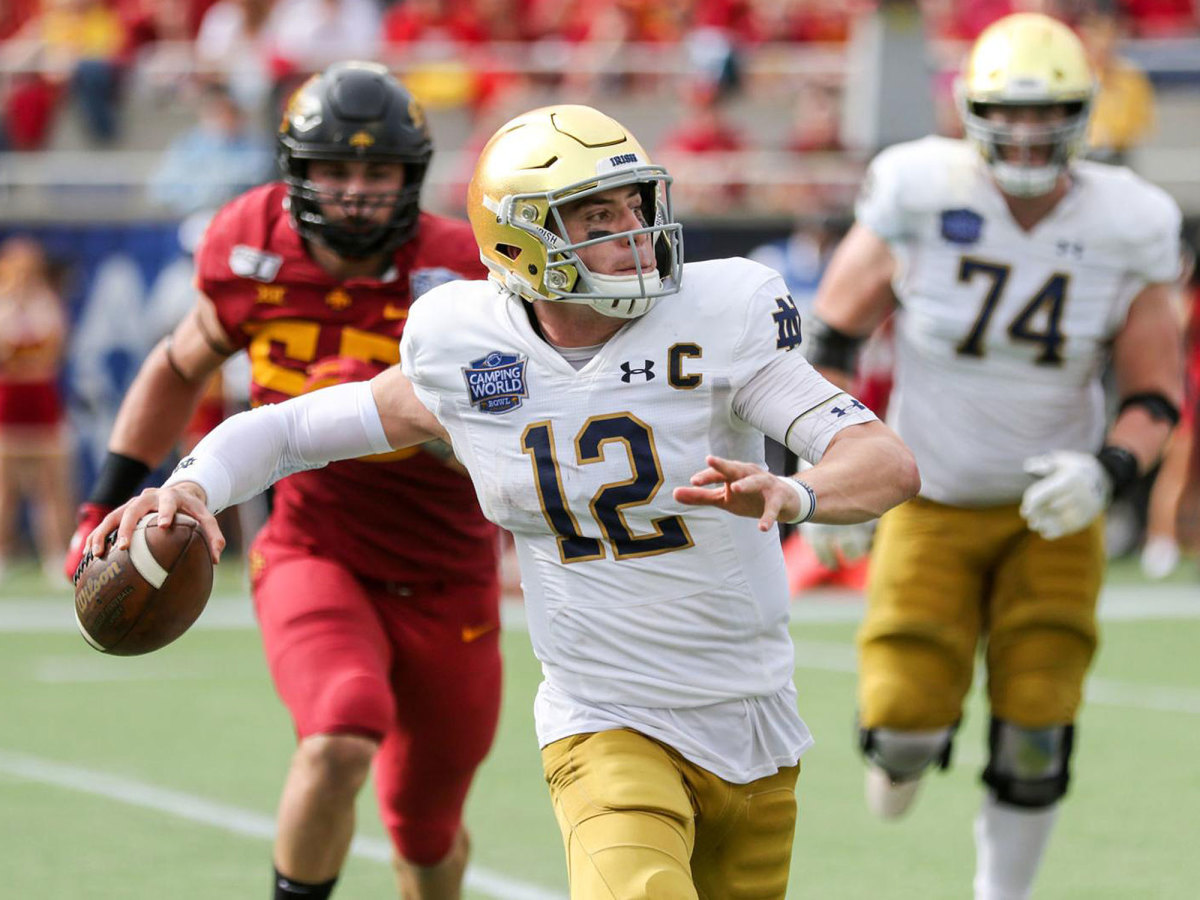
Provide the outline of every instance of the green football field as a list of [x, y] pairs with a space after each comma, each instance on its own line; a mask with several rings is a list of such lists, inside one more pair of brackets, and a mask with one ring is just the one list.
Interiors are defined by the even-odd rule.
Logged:
[[[269, 684], [238, 572], [227, 564], [202, 622], [173, 646], [143, 658], [108, 658], [90, 649], [75, 632], [69, 591], [48, 591], [30, 571], [0, 585], [0, 897], [22, 900], [267, 898], [273, 811], [291, 747], [290, 725]], [[1103, 643], [1080, 721], [1072, 789], [1039, 882], [1038, 898], [1194, 898], [1200, 895], [1200, 663], [1200, 586], [1194, 570], [1165, 585], [1147, 586], [1118, 566], [1103, 597]], [[861, 766], [852, 742], [854, 682], [852, 636], [860, 606], [851, 597], [822, 594], [796, 602], [794, 627], [801, 710], [818, 740], [804, 761], [790, 895], [795, 898], [969, 898], [973, 861], [971, 824], [978, 801], [986, 717], [976, 698], [967, 712], [951, 772], [929, 776], [913, 814], [890, 826], [870, 820], [861, 803]], [[501, 900], [547, 900], [566, 897], [561, 846], [542, 782], [530, 706], [539, 675], [516, 607], [504, 639], [506, 670], [505, 707], [496, 744], [475, 785], [467, 815], [476, 848], [468, 896]], [[360, 804], [359, 836], [335, 896], [343, 900], [393, 897], [387, 846], [368, 791]]]

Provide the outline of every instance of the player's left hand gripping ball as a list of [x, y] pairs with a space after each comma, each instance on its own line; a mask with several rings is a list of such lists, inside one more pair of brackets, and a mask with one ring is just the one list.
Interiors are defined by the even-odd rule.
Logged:
[[158, 526], [156, 512], [141, 518], [126, 550], [113, 547], [114, 532], [109, 538], [104, 556], [85, 555], [75, 575], [75, 609], [78, 626], [85, 640], [100, 652], [127, 656], [145, 654], [169, 644], [183, 634], [201, 614], [212, 590], [213, 568], [207, 544], [196, 520], [177, 513], [171, 526]]

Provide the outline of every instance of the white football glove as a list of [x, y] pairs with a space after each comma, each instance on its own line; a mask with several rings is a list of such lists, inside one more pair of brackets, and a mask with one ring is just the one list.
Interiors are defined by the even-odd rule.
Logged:
[[867, 522], [845, 525], [841, 525], [807, 522], [800, 525], [801, 534], [804, 540], [812, 548], [821, 564], [828, 569], [835, 569], [845, 562], [851, 562], [864, 556], [870, 551], [876, 519]]
[[1082, 530], [1106, 509], [1112, 497], [1112, 480], [1095, 455], [1072, 451], [1055, 451], [1050, 453], [1028, 458], [1024, 464], [1024, 471], [1040, 478], [1024, 492], [1019, 512], [1032, 530], [1051, 541]]

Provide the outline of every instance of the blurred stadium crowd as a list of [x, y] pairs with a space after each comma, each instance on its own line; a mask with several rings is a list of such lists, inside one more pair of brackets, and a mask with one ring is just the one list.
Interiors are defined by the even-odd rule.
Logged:
[[[236, 193], [275, 175], [273, 136], [283, 102], [304, 78], [339, 58], [379, 59], [398, 73], [428, 111], [436, 148], [423, 202], [431, 210], [457, 214], [477, 150], [500, 122], [532, 106], [578, 100], [618, 113], [678, 179], [677, 203], [688, 228], [689, 258], [755, 252], [785, 273], [802, 309], [849, 214], [866, 162], [889, 138], [861, 124], [880, 115], [856, 82], [887, 79], [877, 40], [917, 28], [928, 50], [931, 96], [910, 98], [932, 129], [956, 134], [952, 81], [966, 44], [998, 17], [1021, 10], [1049, 12], [1071, 23], [1085, 40], [1101, 82], [1088, 141], [1095, 157], [1126, 162], [1176, 195], [1190, 220], [1193, 245], [1200, 198], [1194, 155], [1200, 138], [1200, 12], [1191, 0], [501, 0], [0, 0], [0, 368], [0, 456], [15, 451], [17, 463], [0, 461], [0, 478], [11, 481], [0, 500], [0, 561], [36, 543], [48, 565], [69, 532], [68, 509], [87, 489], [117, 405], [139, 361], [192, 302], [189, 250], [211, 212]], [[214, 389], [208, 421], [246, 398]], [[1117, 544], [1128, 550], [1143, 534], [1144, 506]], [[44, 497], [50, 512], [19, 512], [22, 491]], [[37, 488], [47, 478], [70, 489]]]

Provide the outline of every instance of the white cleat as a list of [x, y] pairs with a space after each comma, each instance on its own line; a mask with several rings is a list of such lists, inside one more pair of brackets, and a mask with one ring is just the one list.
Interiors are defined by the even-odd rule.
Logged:
[[884, 820], [893, 820], [902, 816], [911, 806], [915, 798], [921, 779], [919, 775], [909, 780], [895, 782], [882, 768], [869, 764], [866, 768], [865, 785], [865, 797], [868, 810], [877, 817]]

